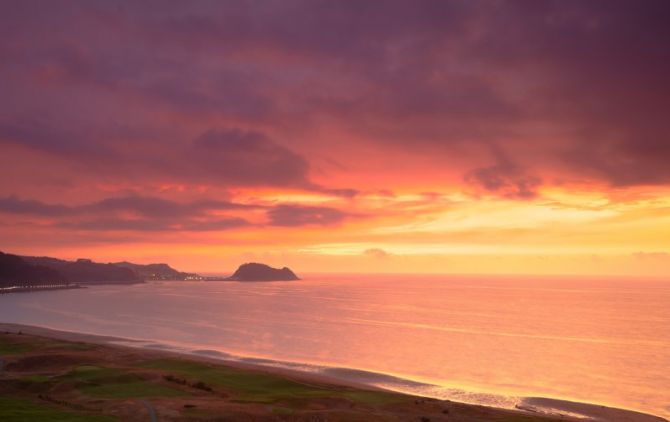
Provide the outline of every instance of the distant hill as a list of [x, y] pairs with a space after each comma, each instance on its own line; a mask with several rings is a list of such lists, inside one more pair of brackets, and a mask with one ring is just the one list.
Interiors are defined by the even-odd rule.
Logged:
[[55, 271], [61, 275], [61, 278], [68, 282], [84, 284], [129, 284], [142, 282], [142, 278], [131, 269], [125, 268], [109, 263], [98, 263], [94, 262], [89, 259], [79, 259], [75, 261], [70, 261], [47, 257], [41, 257], [23, 256], [22, 259], [29, 264], [36, 266], [48, 268]]
[[8, 286], [23, 285], [27, 286], [44, 284], [61, 283], [92, 284], [125, 284], [140, 283], [146, 280], [201, 280], [205, 278], [193, 273], [181, 272], [163, 263], [142, 265], [125, 261], [116, 263], [98, 263], [88, 259], [79, 259], [75, 261], [70, 261], [51, 257], [19, 256], [0, 252], [0, 286]]
[[238, 281], [284, 281], [299, 280], [295, 273], [286, 267], [280, 269], [271, 267], [267, 265], [259, 263], [245, 263], [238, 268], [233, 275], [227, 278], [227, 280]]
[[65, 281], [63, 276], [57, 271], [45, 266], [39, 265], [32, 265], [24, 260], [19, 256], [0, 252], [0, 287], [20, 284], [21, 285], [52, 283], [60, 283]]
[[114, 263], [114, 265], [132, 270], [140, 277], [145, 280], [176, 280], [197, 279], [201, 277], [197, 274], [191, 273], [181, 272], [164, 263], [148, 264], [145, 265], [141, 264], [136, 264], [125, 261]]

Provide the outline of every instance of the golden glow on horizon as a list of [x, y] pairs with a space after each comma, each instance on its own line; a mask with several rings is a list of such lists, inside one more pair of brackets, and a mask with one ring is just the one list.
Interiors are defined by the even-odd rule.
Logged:
[[[250, 205], [292, 203], [307, 207], [327, 206], [348, 214], [348, 218], [326, 225], [274, 226], [267, 223], [265, 215], [258, 209], [239, 209], [226, 214], [246, 218], [262, 227], [241, 227], [222, 231], [161, 233], [158, 237], [124, 242], [124, 233], [115, 242], [91, 244], [84, 247], [74, 245], [42, 250], [41, 254], [70, 258], [89, 257], [104, 261], [114, 261], [130, 257], [139, 262], [168, 262], [178, 268], [191, 271], [227, 272], [243, 261], [263, 261], [277, 265], [290, 265], [303, 272], [394, 272], [463, 273], [613, 274], [670, 275], [670, 196], [661, 193], [629, 192], [614, 199], [603, 192], [586, 192], [552, 189], [535, 199], [525, 201], [491, 197], [484, 198], [452, 193], [447, 195], [406, 192], [393, 195], [363, 194], [353, 198], [320, 194], [272, 191], [239, 191], [229, 200]], [[49, 230], [49, 223], [45, 220], [40, 227]]]

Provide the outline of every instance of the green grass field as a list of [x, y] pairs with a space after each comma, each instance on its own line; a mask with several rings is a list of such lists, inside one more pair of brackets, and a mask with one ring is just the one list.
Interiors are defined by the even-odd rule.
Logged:
[[355, 401], [359, 403], [376, 404], [385, 404], [407, 400], [402, 395], [373, 391], [326, 388], [304, 384], [277, 376], [232, 368], [214, 367], [203, 364], [176, 359], [160, 359], [146, 362], [139, 366], [143, 368], [165, 371], [187, 378], [191, 381], [201, 381], [214, 387], [220, 387], [234, 395], [236, 400], [248, 402], [271, 403], [283, 400], [289, 400], [311, 398], [343, 398]]
[[83, 343], [65, 342], [55, 340], [51, 341], [47, 340], [42, 345], [43, 348], [55, 349], [62, 350], [83, 351], [87, 351], [95, 349], [95, 345]]
[[25, 422], [29, 421], [42, 422], [115, 422], [117, 419], [105, 416], [94, 416], [77, 413], [67, 412], [51, 406], [26, 400], [11, 398], [0, 398], [0, 421], [7, 422]]
[[133, 398], [156, 397], [174, 397], [187, 394], [179, 389], [172, 388], [150, 380], [146, 380], [135, 374], [118, 369], [84, 365], [76, 368], [65, 375], [58, 377], [58, 381], [68, 380], [77, 381], [77, 389], [86, 395], [99, 398]]
[[39, 349], [40, 350], [75, 350], [85, 351], [92, 350], [95, 346], [90, 344], [59, 341], [46, 339], [35, 341], [28, 343], [19, 343], [13, 342], [6, 338], [0, 336], [0, 356], [6, 356], [19, 355]]

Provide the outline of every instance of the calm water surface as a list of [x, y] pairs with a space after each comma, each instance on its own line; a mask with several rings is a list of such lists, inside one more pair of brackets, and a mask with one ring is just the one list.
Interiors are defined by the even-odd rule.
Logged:
[[[517, 397], [540, 396], [591, 402], [644, 411], [668, 418], [670, 414], [670, 280], [641, 280], [625, 279], [378, 275], [374, 276], [317, 276], [296, 282], [250, 283], [224, 282], [155, 282], [134, 286], [103, 286], [86, 289], [0, 296], [0, 320], [82, 332], [139, 339], [189, 350], [206, 349], [241, 356], [309, 364], [303, 369], [327, 371], [398, 389], [465, 401], [512, 406]], [[421, 383], [407, 382], [363, 372], [332, 368], [354, 369], [392, 375]]]

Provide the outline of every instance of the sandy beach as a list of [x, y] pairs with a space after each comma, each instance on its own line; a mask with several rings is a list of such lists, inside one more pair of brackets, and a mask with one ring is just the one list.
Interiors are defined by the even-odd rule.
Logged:
[[[71, 415], [78, 414], [86, 420], [151, 420], [154, 411], [159, 420], [178, 421], [185, 420], [386, 420], [457, 421], [510, 421], [527, 422], [584, 420], [634, 422], [660, 422], [666, 419], [635, 412], [590, 404], [539, 398], [527, 399], [514, 410], [492, 408], [394, 393], [355, 382], [348, 382], [323, 375], [226, 360], [207, 356], [178, 353], [130, 346], [133, 340], [54, 330], [32, 326], [1, 323], [0, 329], [0, 354], [3, 360], [0, 387], [4, 396], [54, 412], [61, 411]], [[15, 412], [5, 400], [0, 406], [0, 416]]]

